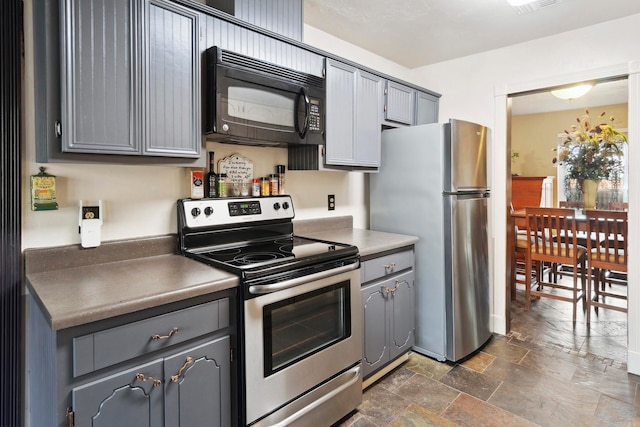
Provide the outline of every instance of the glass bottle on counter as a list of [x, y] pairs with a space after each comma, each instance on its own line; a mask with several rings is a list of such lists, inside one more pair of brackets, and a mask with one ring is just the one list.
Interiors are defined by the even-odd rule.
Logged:
[[215, 170], [214, 152], [209, 152], [209, 170], [206, 177], [205, 182], [205, 197], [212, 198], [218, 197], [218, 177]]
[[278, 187], [279, 193], [280, 195], [284, 195], [286, 194], [285, 185], [285, 165], [277, 165], [276, 167], [276, 171], [278, 175]]
[[219, 175], [218, 176], [218, 197], [227, 197], [227, 186], [226, 182], [227, 174], [223, 173]]

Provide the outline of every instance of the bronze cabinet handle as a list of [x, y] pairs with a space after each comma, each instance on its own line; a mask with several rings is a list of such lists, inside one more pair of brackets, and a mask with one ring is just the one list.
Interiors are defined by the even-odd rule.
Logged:
[[176, 375], [171, 376], [171, 381], [175, 383], [176, 382], [178, 382], [180, 378], [189, 365], [193, 363], [193, 358], [190, 356], [188, 356], [185, 362]]
[[142, 373], [138, 373], [137, 375], [136, 373], [136, 379], [139, 381], [146, 382], [150, 381], [153, 383], [153, 387], [157, 387], [162, 384], [162, 381], [158, 379], [154, 379], [152, 376], [147, 377], [143, 374]]
[[168, 339], [179, 331], [179, 328], [175, 327], [171, 329], [167, 335], [163, 335], [155, 334], [151, 335], [151, 339], [154, 341], [163, 340]]

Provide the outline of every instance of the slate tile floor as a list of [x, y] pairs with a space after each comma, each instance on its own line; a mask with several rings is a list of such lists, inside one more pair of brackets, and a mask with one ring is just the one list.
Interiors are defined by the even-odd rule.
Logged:
[[512, 331], [506, 336], [494, 335], [485, 347], [462, 363], [442, 363], [415, 353], [401, 366], [365, 391], [363, 401], [358, 410], [339, 423], [339, 427], [419, 426], [640, 426], [640, 377], [626, 373], [626, 314], [601, 309], [597, 317], [592, 314], [591, 327], [586, 326], [583, 312], [579, 311], [579, 318], [574, 327], [571, 321], [571, 303], [546, 299], [535, 300], [529, 313], [524, 310], [524, 291], [519, 290], [516, 301], [512, 303]]

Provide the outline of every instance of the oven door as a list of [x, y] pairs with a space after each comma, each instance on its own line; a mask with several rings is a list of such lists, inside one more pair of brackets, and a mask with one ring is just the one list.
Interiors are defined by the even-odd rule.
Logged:
[[[361, 400], [361, 373], [359, 365], [362, 357], [362, 344], [359, 269], [347, 271], [325, 277], [246, 300], [244, 304], [245, 332], [246, 418], [247, 425], [270, 414], [268, 424], [295, 425], [295, 419], [305, 415], [305, 423], [315, 417], [324, 424], [333, 416], [339, 416], [333, 422], [357, 407]], [[324, 406], [325, 413], [317, 413]], [[330, 402], [331, 395], [336, 397]]]
[[274, 78], [262, 73], [218, 64], [215, 70], [215, 101], [211, 98], [209, 102], [216, 102], [208, 109], [215, 115], [211, 119], [213, 126], [211, 130], [222, 138], [229, 136], [279, 145], [293, 143], [322, 143], [321, 135], [322, 111], [321, 99], [313, 94], [314, 89], [285, 79]]

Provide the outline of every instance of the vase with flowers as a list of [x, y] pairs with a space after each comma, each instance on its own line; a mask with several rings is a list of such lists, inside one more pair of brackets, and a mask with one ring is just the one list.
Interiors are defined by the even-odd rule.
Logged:
[[605, 179], [613, 181], [618, 181], [623, 169], [622, 157], [623, 153], [623, 146], [627, 141], [627, 136], [613, 128], [614, 117], [609, 117], [609, 123], [604, 122], [605, 112], [602, 112], [593, 123], [590, 117], [588, 109], [585, 109], [585, 114], [577, 118], [570, 131], [565, 130], [566, 138], [564, 142], [557, 150], [553, 163], [564, 166], [566, 170], [564, 185], [566, 200], [572, 200], [570, 193], [573, 188], [583, 195], [583, 201], [585, 209], [594, 209], [597, 189], [600, 181]]

